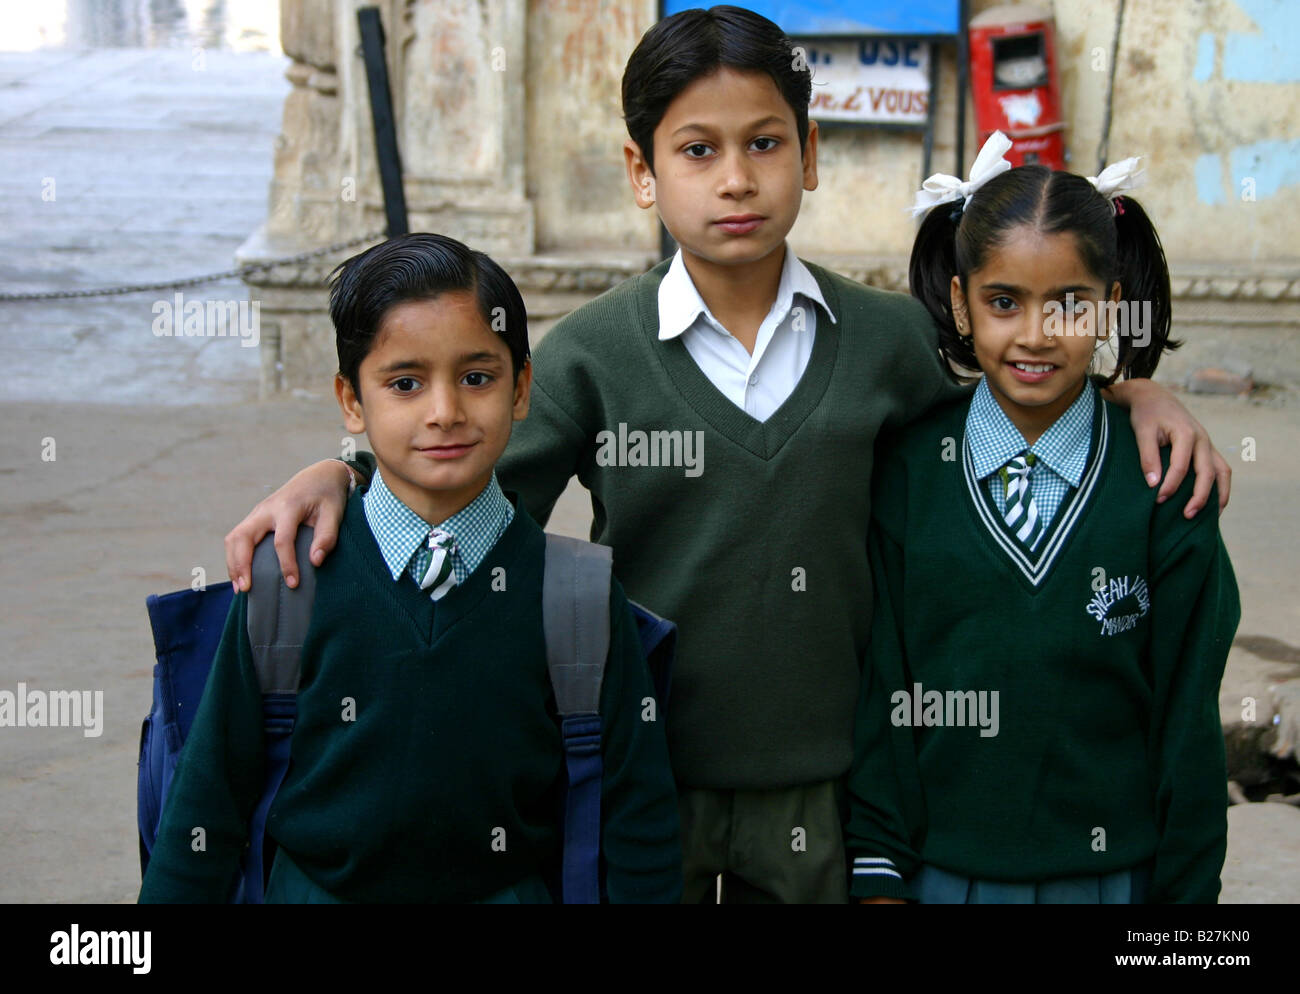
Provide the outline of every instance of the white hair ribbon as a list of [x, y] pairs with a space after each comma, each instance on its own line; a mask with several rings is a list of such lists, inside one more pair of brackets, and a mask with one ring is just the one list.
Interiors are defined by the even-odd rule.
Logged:
[[925, 213], [937, 205], [963, 198], [963, 208], [968, 204], [975, 191], [994, 177], [1012, 168], [1011, 163], [1005, 159], [1005, 153], [1012, 147], [1012, 143], [1001, 131], [995, 131], [984, 144], [971, 168], [969, 179], [964, 182], [955, 176], [935, 173], [925, 180], [920, 191], [916, 191], [914, 204], [910, 209], [914, 217]]
[[1099, 176], [1086, 178], [1094, 187], [1114, 205], [1115, 198], [1128, 193], [1142, 185], [1145, 177], [1144, 171], [1139, 165], [1140, 157], [1130, 157], [1106, 167]]

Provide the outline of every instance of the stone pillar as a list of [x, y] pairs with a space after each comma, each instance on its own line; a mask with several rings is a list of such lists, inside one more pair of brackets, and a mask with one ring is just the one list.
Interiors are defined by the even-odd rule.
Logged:
[[[657, 223], [633, 208], [620, 162], [623, 132], [616, 86], [622, 63], [655, 14], [652, 0], [638, 0], [635, 11], [590, 0], [281, 0], [281, 34], [293, 89], [286, 100], [266, 223], [239, 249], [241, 264], [279, 259], [371, 234], [378, 238], [294, 265], [265, 270], [248, 277], [252, 298], [262, 301], [262, 396], [286, 390], [325, 388], [337, 365], [324, 281], [338, 263], [380, 239], [386, 223], [356, 11], [367, 3], [380, 8], [410, 230], [445, 233], [493, 255], [514, 277], [527, 303], [534, 341], [556, 318], [648, 266], [657, 259]], [[550, 251], [537, 252], [537, 212], [546, 209]], [[602, 98], [593, 103], [587, 90], [594, 80]], [[609, 24], [600, 22], [600, 12], [614, 14]], [[545, 141], [545, 155], [529, 149]], [[545, 183], [529, 172], [545, 171]]]
[[[267, 221], [241, 247], [236, 256], [240, 264], [283, 258], [307, 252], [383, 226], [362, 227], [356, 176], [344, 171], [345, 101], [340, 94], [338, 29], [343, 19], [334, 0], [283, 0], [281, 7], [281, 38], [285, 53], [293, 60], [286, 74], [293, 87], [285, 102], [282, 131], [277, 139]], [[347, 251], [294, 266], [281, 267], [249, 276], [250, 296], [262, 301], [261, 374], [261, 396], [322, 381], [336, 367], [324, 280]]]
[[412, 230], [428, 230], [448, 234], [494, 256], [530, 256], [534, 250], [534, 212], [525, 191], [525, 117], [526, 13], [524, 0], [442, 0], [438, 3], [402, 0], [400, 36], [391, 47], [398, 63], [394, 100], [399, 108], [400, 144]]

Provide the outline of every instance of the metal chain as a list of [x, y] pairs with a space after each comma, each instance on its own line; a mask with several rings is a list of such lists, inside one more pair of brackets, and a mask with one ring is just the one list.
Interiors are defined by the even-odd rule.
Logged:
[[164, 282], [145, 284], [131, 284], [105, 288], [22, 293], [0, 293], [0, 302], [27, 301], [121, 295], [141, 292], [174, 289], [211, 283], [231, 278], [240, 278], [253, 273], [305, 262], [368, 242], [381, 240], [386, 237], [383, 231], [334, 243], [326, 247], [283, 258], [250, 264], [220, 272]]

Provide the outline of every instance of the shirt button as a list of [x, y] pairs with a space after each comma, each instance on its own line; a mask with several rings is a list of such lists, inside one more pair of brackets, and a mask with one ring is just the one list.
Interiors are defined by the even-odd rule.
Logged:
[[757, 374], [749, 376], [748, 382], [750, 386], [755, 386], [758, 382], [758, 378]]

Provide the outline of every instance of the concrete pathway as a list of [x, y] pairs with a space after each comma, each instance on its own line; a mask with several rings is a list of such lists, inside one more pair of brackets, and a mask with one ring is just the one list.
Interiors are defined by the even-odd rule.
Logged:
[[[107, 49], [0, 54], [0, 292], [88, 289], [125, 283], [157, 282], [231, 269], [233, 252], [264, 220], [282, 106], [288, 87], [285, 57], [215, 51]], [[0, 350], [7, 360], [0, 399], [179, 404], [247, 399], [257, 396], [257, 349], [242, 347], [238, 338], [155, 337], [155, 302], [174, 303], [173, 290], [116, 297], [0, 304]], [[247, 288], [236, 279], [184, 290], [186, 300], [247, 300]]]

